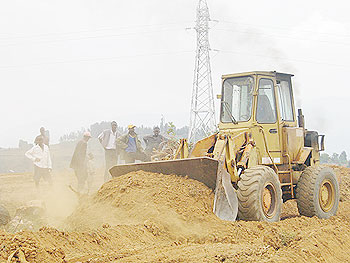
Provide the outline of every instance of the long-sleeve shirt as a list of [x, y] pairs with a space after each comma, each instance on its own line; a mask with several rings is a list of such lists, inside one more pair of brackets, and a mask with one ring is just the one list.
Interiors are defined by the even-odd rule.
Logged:
[[[118, 137], [117, 142], [116, 140], [117, 146], [121, 149], [126, 150], [130, 144], [129, 145], [129, 140], [131, 136], [130, 137], [129, 133], [122, 136]], [[141, 143], [138, 138], [136, 134], [135, 136], [136, 150], [138, 152], [143, 152], [143, 147], [142, 149]]]
[[80, 140], [77, 144], [74, 151], [72, 159], [70, 165], [71, 168], [76, 169], [85, 169], [86, 167], [86, 158], [87, 146], [87, 142], [83, 140]]
[[167, 141], [167, 139], [163, 136], [159, 134], [158, 136], [153, 135], [145, 136], [143, 139], [146, 144], [146, 148], [145, 151], [149, 153], [151, 153], [155, 147], [155, 149], [158, 149], [161, 143], [165, 141]]
[[109, 149], [116, 149], [116, 140], [119, 135], [118, 131], [114, 132], [114, 134], [112, 130], [104, 130], [98, 137], [99, 140], [103, 147], [108, 150]]
[[[38, 145], [33, 146], [30, 150], [28, 150], [25, 154], [26, 157], [33, 161], [34, 165], [41, 168], [48, 168], [52, 169], [52, 163], [48, 146], [44, 144], [43, 148], [42, 148]], [[38, 159], [39, 159], [39, 161], [35, 160]]]

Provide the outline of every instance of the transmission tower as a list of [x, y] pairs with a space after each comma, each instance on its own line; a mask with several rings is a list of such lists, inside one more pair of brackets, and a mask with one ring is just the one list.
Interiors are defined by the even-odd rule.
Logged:
[[199, 0], [197, 11], [196, 25], [195, 29], [197, 33], [197, 43], [195, 67], [191, 106], [189, 136], [189, 142], [195, 142], [209, 135], [214, 131], [216, 127], [214, 103], [212, 84], [210, 61], [209, 50], [210, 52], [209, 39], [209, 24], [210, 18], [209, 11], [206, 0]]

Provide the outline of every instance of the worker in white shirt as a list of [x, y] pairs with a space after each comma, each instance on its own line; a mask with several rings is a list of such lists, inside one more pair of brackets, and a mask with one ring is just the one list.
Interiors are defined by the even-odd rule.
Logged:
[[105, 151], [105, 167], [104, 182], [108, 181], [111, 177], [109, 173], [109, 169], [118, 163], [118, 154], [119, 154], [117, 150], [116, 140], [119, 134], [117, 130], [117, 123], [113, 120], [111, 123], [111, 129], [104, 130], [98, 137], [99, 140]]
[[25, 153], [25, 156], [32, 160], [34, 165], [34, 179], [35, 185], [38, 189], [40, 180], [42, 178], [46, 181], [51, 185], [52, 185], [52, 180], [51, 176], [52, 164], [50, 155], [49, 148], [48, 146], [44, 144], [44, 140], [43, 136], [40, 135], [36, 137], [35, 142], [35, 146], [34, 146], [29, 150]]

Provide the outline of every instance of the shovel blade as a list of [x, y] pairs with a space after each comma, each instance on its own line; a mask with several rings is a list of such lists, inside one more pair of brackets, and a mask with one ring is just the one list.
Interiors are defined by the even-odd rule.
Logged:
[[214, 213], [220, 218], [224, 220], [235, 221], [238, 211], [238, 202], [236, 192], [232, 185], [230, 176], [224, 167], [223, 162], [207, 157], [200, 157], [196, 158], [191, 158], [142, 163], [118, 165], [113, 167], [109, 170], [112, 177], [117, 177], [132, 172], [138, 171], [140, 170], [148, 172], [167, 174], [173, 174], [179, 176], [184, 176], [201, 182], [214, 191], [215, 191], [214, 208]]
[[215, 194], [214, 205], [213, 211], [220, 219], [228, 221], [235, 221], [237, 217], [238, 211], [238, 200], [236, 192], [232, 185], [230, 174], [226, 170], [223, 164], [223, 162], [219, 162], [216, 184]]

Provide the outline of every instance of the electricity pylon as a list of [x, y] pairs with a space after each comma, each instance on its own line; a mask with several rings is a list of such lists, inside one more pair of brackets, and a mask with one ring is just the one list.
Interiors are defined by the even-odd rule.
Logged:
[[196, 25], [195, 29], [197, 33], [197, 44], [195, 66], [194, 78], [192, 95], [189, 134], [188, 140], [193, 143], [213, 133], [216, 128], [215, 113], [213, 93], [209, 50], [210, 52], [209, 37], [209, 24], [210, 18], [209, 11], [206, 0], [199, 0], [197, 11]]

